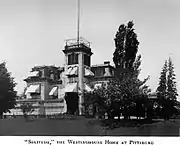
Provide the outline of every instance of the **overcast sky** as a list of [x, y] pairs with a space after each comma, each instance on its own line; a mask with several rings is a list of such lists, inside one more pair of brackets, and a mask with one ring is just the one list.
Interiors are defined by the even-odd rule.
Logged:
[[[98, 0], [81, 0], [81, 11], [80, 34], [82, 36], [92, 43], [92, 52], [94, 53], [92, 57], [92, 64], [101, 64], [106, 60], [110, 60], [113, 65], [112, 58], [114, 48], [114, 37], [120, 24], [126, 24], [128, 21], [133, 20], [135, 24], [134, 28], [140, 42], [139, 48], [139, 52], [142, 56], [142, 69], [140, 77], [142, 79], [150, 75], [150, 79], [148, 83], [153, 91], [156, 89], [159, 79], [160, 72], [165, 61], [170, 55], [175, 66], [175, 71], [178, 83], [177, 84], [180, 91], [180, 66], [178, 62], [180, 62], [179, 52], [180, 42], [180, 1], [178, 0]], [[34, 65], [50, 65], [63, 66], [64, 62], [64, 55], [62, 51], [64, 47], [64, 40], [67, 39], [76, 37], [77, 0], [0, 0], [0, 61], [6, 61], [8, 68], [15, 80], [18, 84], [16, 88], [21, 93], [25, 86], [25, 82], [23, 80]]]

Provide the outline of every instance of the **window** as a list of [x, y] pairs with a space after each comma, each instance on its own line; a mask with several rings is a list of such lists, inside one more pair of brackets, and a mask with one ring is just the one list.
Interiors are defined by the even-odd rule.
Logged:
[[104, 68], [102, 67], [100, 67], [96, 69], [95, 72], [95, 76], [98, 77], [102, 77], [104, 74]]
[[54, 86], [49, 93], [49, 95], [50, 95], [52, 99], [57, 99], [58, 97], [58, 87], [56, 86]]
[[72, 62], [71, 57], [71, 55], [68, 55], [68, 64], [69, 66]]
[[78, 82], [78, 78], [76, 77], [70, 77], [69, 79], [69, 83], [74, 83]]
[[68, 57], [68, 65], [77, 64], [78, 64], [78, 54], [76, 53], [71, 53], [73, 54], [69, 54]]
[[40, 98], [40, 93], [30, 93], [30, 95], [32, 98], [33, 99], [40, 99], [41, 97]]
[[58, 80], [62, 77], [60, 77], [61, 73], [59, 70], [57, 73], [57, 78]]
[[75, 54], [75, 64], [78, 64], [78, 54]]
[[36, 91], [38, 92], [31, 92], [30, 95], [32, 99], [40, 99], [41, 98], [40, 93], [40, 91]]
[[90, 56], [89, 56], [85, 54], [84, 55], [84, 65], [90, 66]]

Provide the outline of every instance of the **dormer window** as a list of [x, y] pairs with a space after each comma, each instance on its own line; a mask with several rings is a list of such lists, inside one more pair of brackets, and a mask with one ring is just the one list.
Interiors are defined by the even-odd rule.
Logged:
[[76, 66], [72, 67], [69, 67], [66, 73], [66, 75], [71, 76], [75, 76], [73, 75], [77, 76], [78, 74], [78, 67]]
[[38, 77], [39, 75], [39, 71], [33, 71], [29, 73], [28, 77]]
[[112, 74], [110, 68], [111, 67], [105, 67], [105, 71], [104, 75], [105, 77], [112, 76]]
[[34, 99], [39, 98], [39, 96], [41, 92], [40, 84], [33, 84], [29, 86], [28, 86], [25, 92], [25, 94], [27, 98], [28, 99], [32, 99], [30, 98]]
[[51, 95], [53, 99], [57, 99], [58, 97], [58, 87], [56, 86], [54, 86], [49, 93], [50, 97]]

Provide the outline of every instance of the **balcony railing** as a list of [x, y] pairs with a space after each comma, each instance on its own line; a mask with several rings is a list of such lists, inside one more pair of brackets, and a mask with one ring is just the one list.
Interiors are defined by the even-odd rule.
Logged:
[[76, 39], [69, 39], [65, 40], [65, 45], [67, 49], [73, 48], [77, 48], [81, 46], [83, 46], [89, 48], [90, 48], [90, 42], [89, 42], [85, 39], [82, 37], [78, 38], [80, 39], [74, 38]]

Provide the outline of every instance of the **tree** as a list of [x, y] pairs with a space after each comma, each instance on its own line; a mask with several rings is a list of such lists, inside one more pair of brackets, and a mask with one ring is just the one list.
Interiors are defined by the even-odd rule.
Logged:
[[33, 106], [31, 105], [33, 104], [27, 103], [23, 103], [23, 105], [22, 103], [20, 107], [23, 113], [25, 119], [27, 119], [27, 115], [30, 115], [34, 110]]
[[0, 115], [2, 115], [4, 111], [5, 112], [10, 111], [8, 110], [14, 108], [14, 107], [16, 103], [16, 95], [17, 97], [16, 93], [17, 93], [14, 89], [14, 88], [16, 85], [15, 81], [14, 83], [14, 79], [15, 78], [11, 77], [11, 73], [9, 73], [6, 67], [6, 63], [4, 62], [0, 64]]
[[[140, 117], [142, 114], [143, 104], [145, 108], [145, 103], [147, 99], [148, 95], [150, 91], [149, 87], [146, 84], [146, 83], [149, 78], [150, 77], [148, 77], [142, 81], [138, 79], [139, 73], [140, 75], [141, 56], [139, 55], [133, 64], [131, 71], [129, 71], [120, 75], [109, 81], [107, 89], [108, 95], [106, 96], [110, 96], [109, 100], [111, 100], [111, 104], [114, 104], [115, 102], [121, 107], [121, 111], [123, 111], [124, 117], [125, 118], [127, 119], [133, 112], [134, 116], [135, 114]], [[136, 108], [136, 111], [133, 110]]]
[[167, 84], [167, 97], [171, 100], [175, 101], [177, 98], [176, 97], [178, 96], [177, 92], [176, 83], [175, 79], [177, 79], [175, 77], [174, 66], [172, 62], [172, 60], [173, 59], [169, 58], [168, 65], [168, 69]]
[[87, 116], [91, 116], [98, 115], [96, 116], [101, 117], [105, 114], [104, 113], [108, 111], [109, 107], [108, 99], [106, 97], [106, 85], [103, 83], [101, 87], [96, 88], [91, 92], [85, 92], [84, 97], [84, 101], [85, 111]]
[[169, 119], [169, 116], [171, 116], [175, 113], [175, 109], [174, 108], [177, 98], [178, 95], [176, 85], [175, 77], [174, 66], [172, 62], [172, 60], [173, 59], [169, 58], [168, 63], [168, 69], [167, 84], [167, 101], [166, 106], [167, 112], [166, 110], [167, 117], [165, 118]]
[[[133, 65], [133, 71], [130, 72], [125, 74], [127, 76], [121, 75], [121, 76], [110, 79], [106, 86], [104, 83], [100, 88], [94, 90], [93, 92], [85, 93], [84, 98], [85, 96], [85, 108], [89, 108], [87, 107], [92, 104], [98, 108], [98, 114], [104, 115], [105, 111], [108, 115], [108, 119], [109, 118], [113, 119], [116, 115], [120, 118], [121, 113], [123, 113], [124, 118], [128, 118], [133, 111], [131, 110], [135, 109], [139, 110], [133, 113], [137, 115], [137, 116], [141, 116], [143, 110], [142, 105], [146, 103], [145, 102], [147, 99], [147, 95], [150, 91], [149, 87], [146, 84], [147, 78], [142, 81], [137, 78], [140, 72], [141, 56], [139, 55], [135, 61]], [[137, 112], [140, 114], [136, 114]]]
[[167, 94], [167, 77], [168, 67], [167, 69], [168, 65], [167, 67], [167, 61], [165, 61], [164, 65], [161, 72], [159, 80], [159, 84], [156, 91], [157, 93], [157, 98], [158, 96], [159, 100], [163, 100], [161, 99], [166, 98]]
[[160, 115], [165, 117], [164, 118], [164, 119], [168, 118], [166, 117], [167, 113], [167, 104], [166, 106], [167, 102], [166, 100], [167, 94], [167, 76], [168, 68], [167, 61], [165, 61], [165, 62], [162, 69], [161, 74], [160, 72], [159, 84], [156, 91], [157, 93], [158, 101], [160, 106], [162, 106], [161, 113]]
[[[134, 24], [131, 20], [127, 25], [121, 24], [123, 25], [120, 25], [118, 30], [115, 36], [115, 46], [116, 48], [114, 53], [113, 54], [113, 59], [116, 69], [115, 67], [116, 76], [116, 80], [111, 80], [115, 82], [113, 84], [111, 81], [112, 87], [112, 88], [116, 88], [116, 86], [118, 86], [117, 90], [119, 90], [120, 94], [114, 95], [118, 98], [122, 98], [120, 100], [122, 108], [124, 108], [125, 113], [123, 114], [128, 114], [126, 109], [128, 109], [135, 104], [136, 104], [136, 109], [139, 110], [139, 108], [142, 108], [142, 105], [140, 105], [143, 99], [144, 104], [146, 99], [147, 101], [147, 95], [150, 91], [149, 87], [145, 84], [149, 78], [144, 79], [144, 81], [139, 80], [138, 77], [140, 73], [141, 69], [140, 70], [141, 60], [141, 55], [136, 56], [138, 49], [139, 42], [137, 39], [137, 35], [134, 31], [134, 27], [133, 29]], [[121, 85], [116, 85], [119, 84]]]
[[[118, 72], [118, 75], [116, 75], [111, 79], [108, 82], [106, 86], [101, 88], [97, 89], [91, 93], [92, 98], [96, 100], [97, 104], [102, 108], [103, 112], [105, 112], [108, 114], [109, 118], [113, 119], [115, 115], [116, 116], [120, 117], [121, 113], [123, 113], [124, 118], [127, 119], [136, 107], [136, 110], [138, 110], [143, 107], [142, 103], [146, 104], [145, 103], [145, 100], [147, 100], [147, 95], [150, 91], [149, 87], [145, 84], [149, 78], [147, 78], [142, 81], [138, 79], [140, 72], [141, 59], [141, 55], [136, 56], [138, 49], [138, 45], [139, 43], [137, 39], [137, 35], [134, 32], [133, 25], [134, 25], [132, 21], [125, 25], [120, 25], [119, 29], [115, 36], [115, 51], [113, 54], [113, 59], [115, 66], [115, 72]], [[127, 71], [120, 71], [124, 69], [129, 70]], [[136, 115], [140, 115], [135, 111]], [[93, 103], [88, 103], [91, 104]]]
[[137, 36], [135, 32], [134, 31], [134, 27], [133, 29], [134, 24], [131, 20], [127, 25], [121, 24], [123, 25], [120, 25], [118, 30], [115, 36], [115, 47], [116, 47], [115, 51], [113, 55], [113, 60], [116, 67], [127, 68], [131, 68], [133, 65], [133, 63], [135, 60], [138, 49], [139, 41], [137, 40]]
[[162, 105], [162, 109], [161, 111], [163, 115], [165, 120], [169, 119], [169, 116], [172, 116], [174, 112], [174, 106], [176, 102], [176, 98], [178, 94], [177, 95], [177, 91], [175, 79], [174, 67], [171, 58], [169, 58], [168, 62], [168, 64], [166, 60], [162, 70], [160, 77], [159, 85], [157, 89], [157, 93], [158, 99], [160, 103], [161, 107]]

